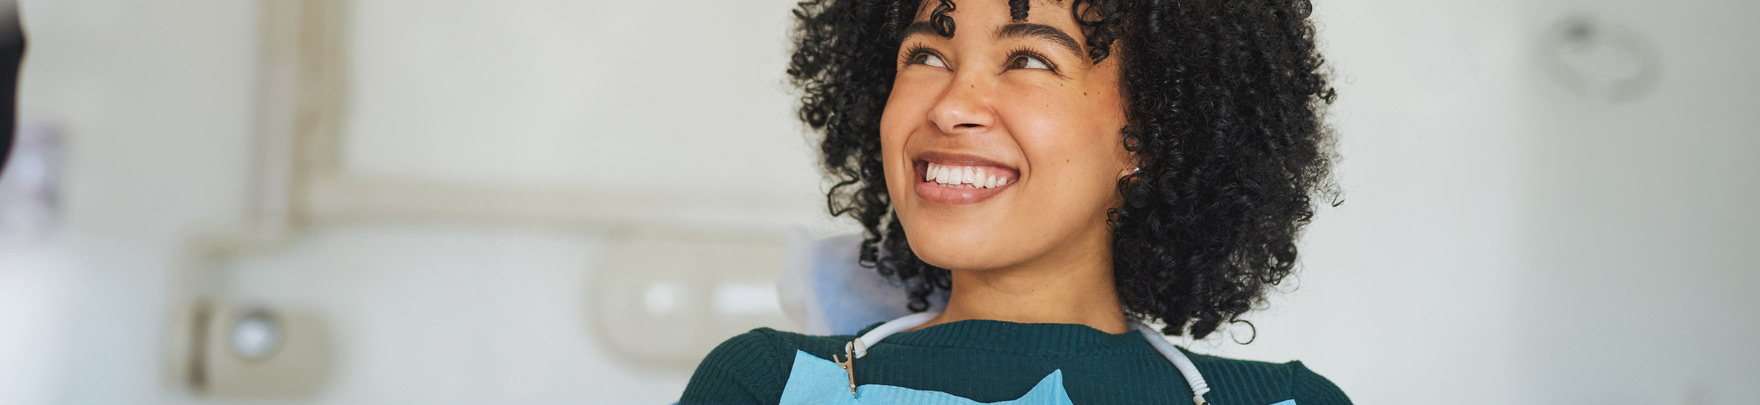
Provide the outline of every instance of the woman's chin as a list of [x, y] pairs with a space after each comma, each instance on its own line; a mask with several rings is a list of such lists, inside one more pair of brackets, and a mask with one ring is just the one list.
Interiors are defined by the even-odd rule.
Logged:
[[1003, 267], [1026, 255], [1030, 244], [1034, 244], [1034, 230], [1019, 223], [1009, 223], [1010, 207], [993, 203], [950, 207], [940, 206], [925, 207], [920, 205], [903, 209], [898, 213], [912, 252], [926, 263], [949, 270], [979, 270]]
[[1009, 258], [1022, 252], [1014, 249], [999, 249], [994, 246], [992, 240], [974, 240], [953, 239], [920, 241], [913, 238], [910, 243], [913, 253], [926, 263], [944, 269], [964, 271], [979, 271], [1003, 267], [1012, 260]]

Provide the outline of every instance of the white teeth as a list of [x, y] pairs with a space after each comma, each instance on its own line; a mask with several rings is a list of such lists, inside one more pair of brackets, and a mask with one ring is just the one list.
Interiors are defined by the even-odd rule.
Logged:
[[985, 168], [968, 166], [955, 166], [932, 163], [928, 163], [924, 176], [924, 181], [937, 183], [944, 186], [964, 188], [995, 188], [1008, 184], [1008, 180]]

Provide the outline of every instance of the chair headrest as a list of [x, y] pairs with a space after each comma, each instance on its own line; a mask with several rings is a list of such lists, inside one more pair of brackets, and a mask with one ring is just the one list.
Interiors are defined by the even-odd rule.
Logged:
[[[869, 325], [894, 319], [912, 313], [908, 309], [909, 295], [902, 283], [859, 264], [861, 235], [852, 233], [819, 238], [802, 228], [796, 228], [789, 237], [788, 256], [778, 281], [778, 287], [783, 310], [801, 329], [802, 333], [818, 335], [852, 335]], [[931, 310], [945, 305], [945, 293], [931, 298]]]

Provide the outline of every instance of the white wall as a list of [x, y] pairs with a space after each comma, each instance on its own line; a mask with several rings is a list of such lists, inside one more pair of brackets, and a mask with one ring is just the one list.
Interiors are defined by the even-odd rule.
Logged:
[[700, 197], [755, 196], [813, 213], [819, 176], [809, 146], [796, 120], [783, 73], [787, 63], [786, 33], [793, 1], [718, 1], [652, 2], [559, 0], [477, 1], [374, 0], [355, 2], [350, 11], [349, 94], [341, 165], [364, 176], [437, 182], [651, 194], [691, 195]]
[[[1751, 71], [1760, 63], [1760, 50], [1748, 43], [1760, 33], [1752, 18], [1760, 14], [1760, 3], [1735, 1], [1646, 2], [1642, 1], [1526, 5], [1525, 14], [1544, 16], [1584, 9], [1596, 10], [1650, 36], [1663, 58], [1660, 83], [1649, 97], [1620, 105], [1589, 103], [1559, 91], [1534, 91], [1530, 97], [1543, 108], [1528, 114], [1533, 125], [1522, 149], [1522, 264], [1515, 328], [1522, 331], [1520, 377], [1537, 402], [1732, 404], [1753, 402], [1760, 394], [1760, 351], [1752, 344], [1760, 333], [1760, 268], [1750, 256], [1760, 248], [1760, 213], [1760, 162], [1753, 157], [1760, 151], [1759, 80]], [[1557, 89], [1537, 76], [1530, 86], [1544, 90]]]
[[[1760, 10], [1753, 2], [1332, 1], [1316, 5], [1328, 56], [1336, 68], [1340, 99], [1334, 121], [1342, 142], [1339, 178], [1347, 193], [1344, 207], [1322, 211], [1307, 236], [1297, 292], [1273, 300], [1273, 309], [1259, 315], [1259, 341], [1248, 347], [1213, 342], [1215, 351], [1262, 359], [1301, 359], [1345, 388], [1360, 403], [1475, 403], [1490, 399], [1512, 403], [1745, 404], [1760, 394], [1759, 352], [1750, 343], [1759, 330], [1759, 270], [1746, 255], [1760, 245], [1752, 231], [1760, 216], [1749, 210], [1760, 202], [1760, 165], [1750, 157], [1760, 149], [1760, 121], [1754, 114], [1760, 81], [1746, 72], [1760, 57], [1746, 42], [1760, 33], [1748, 20]], [[1558, 20], [1585, 11], [1643, 32], [1662, 57], [1661, 77], [1649, 96], [1624, 103], [1602, 103], [1574, 95], [1550, 76], [1540, 61], [1542, 39]]]
[[[162, 336], [174, 317], [171, 293], [192, 287], [178, 284], [193, 237], [241, 223], [248, 201], [256, 58], [261, 17], [258, 2], [188, 0], [149, 2], [26, 2], [24, 13], [32, 43], [21, 96], [24, 117], [56, 121], [71, 138], [67, 222], [46, 244], [0, 250], [0, 351], [9, 367], [0, 377], [0, 403], [232, 403], [249, 401], [195, 397], [185, 391], [164, 357]], [[677, 398], [689, 371], [643, 366], [608, 354], [585, 319], [581, 297], [604, 242], [595, 232], [469, 223], [403, 223], [320, 225], [279, 250], [244, 257], [215, 274], [222, 293], [233, 299], [317, 310], [333, 324], [340, 356], [325, 393], [311, 400], [326, 403], [438, 402], [657, 403]], [[789, 1], [757, 8], [705, 1], [721, 10], [705, 14], [691, 26], [721, 26], [733, 35], [706, 37], [687, 31], [667, 32], [666, 42], [691, 44], [724, 65], [669, 88], [642, 75], [654, 66], [628, 65], [589, 97], [641, 93], [653, 98], [633, 113], [653, 114], [646, 106], [673, 100], [725, 108], [719, 114], [740, 118], [736, 131], [698, 136], [697, 150], [642, 172], [604, 159], [642, 160], [641, 140], [620, 141], [589, 130], [631, 114], [593, 110], [631, 106], [552, 105], [516, 116], [462, 116], [458, 110], [508, 103], [425, 106], [376, 98], [398, 90], [397, 66], [370, 65], [354, 73], [370, 79], [355, 106], [372, 115], [352, 120], [345, 140], [350, 168], [370, 176], [473, 185], [577, 187], [584, 181], [651, 188], [682, 180], [680, 187], [727, 187], [729, 167], [758, 168], [757, 194], [814, 196], [816, 175], [782, 93], [783, 32]], [[605, 41], [645, 27], [613, 24], [630, 16], [662, 16], [662, 4], [604, 4], [570, 16], [530, 9], [512, 17], [550, 19], [548, 28], [567, 29], [570, 17], [601, 17], [612, 32], [593, 34]], [[538, 58], [593, 58], [601, 55], [576, 49], [557, 57], [554, 42], [492, 42], [510, 39], [554, 39], [519, 30], [501, 38], [478, 38], [480, 51], [501, 47]], [[655, 114], [621, 123], [625, 133], [644, 124], [647, 146], [686, 142], [661, 136], [705, 121]], [[428, 26], [362, 25], [361, 47]], [[355, 16], [383, 24], [396, 17], [397, 2], [362, 2]], [[771, 21], [755, 32], [726, 25], [737, 12]], [[438, 133], [402, 116], [459, 117]], [[444, 9], [428, 16], [470, 22], [471, 10]], [[577, 113], [586, 119], [536, 123], [520, 119]], [[738, 50], [725, 44], [755, 38], [766, 42], [763, 50]], [[418, 153], [397, 153], [382, 144], [406, 145], [413, 133]], [[820, 205], [807, 199], [798, 204], [809, 217]], [[457, 38], [442, 38], [428, 46], [450, 47]], [[548, 153], [577, 150], [593, 159]], [[519, 21], [489, 20], [488, 25], [519, 26]], [[475, 159], [478, 166], [436, 164]], [[475, 85], [493, 87], [498, 81], [486, 76]], [[549, 6], [593, 6], [556, 1]], [[625, 170], [607, 178], [604, 168]]]
[[[1344, 192], [1342, 207], [1320, 209], [1302, 244], [1303, 263], [1288, 287], [1294, 292], [1271, 299], [1271, 310], [1249, 317], [1257, 322], [1258, 339], [1248, 347], [1222, 341], [1198, 345], [1212, 351], [1247, 358], [1279, 361], [1298, 359], [1344, 388], [1358, 403], [1470, 403], [1484, 400], [1489, 389], [1516, 385], [1521, 333], [1512, 322], [1521, 274], [1520, 240], [1522, 205], [1519, 178], [1521, 144], [1533, 135], [1524, 113], [1536, 108], [1527, 98], [1534, 90], [1521, 81], [1528, 67], [1524, 37], [1530, 30], [1519, 22], [1518, 1], [1461, 2], [1443, 1], [1319, 1], [1316, 12], [1326, 57], [1333, 67], [1339, 100], [1331, 112], [1342, 158], [1335, 171]], [[1503, 397], [1509, 402], [1525, 403], [1519, 393]], [[1244, 341], [1252, 331], [1234, 328]]]
[[137, 1], [128, 0], [24, 1], [20, 5], [29, 44], [20, 86], [20, 117], [56, 123], [69, 138], [63, 227], [44, 244], [0, 250], [0, 328], [0, 403], [89, 404], [151, 403], [167, 397], [170, 388], [163, 384], [160, 345], [172, 275], [185, 235], [200, 228], [234, 222], [243, 209], [247, 143], [251, 131], [252, 91], [258, 17], [256, 2], [223, 0]]

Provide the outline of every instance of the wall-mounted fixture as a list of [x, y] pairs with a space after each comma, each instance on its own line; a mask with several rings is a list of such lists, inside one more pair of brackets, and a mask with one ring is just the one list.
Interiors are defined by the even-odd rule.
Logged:
[[312, 312], [260, 305], [213, 301], [198, 304], [195, 308], [188, 372], [188, 384], [196, 392], [213, 397], [263, 399], [297, 399], [308, 398], [320, 392], [330, 371], [334, 356], [328, 328], [323, 319]]
[[226, 332], [229, 336], [228, 347], [233, 355], [250, 362], [263, 362], [273, 357], [284, 344], [287, 331], [281, 318], [271, 311], [258, 308], [242, 314], [237, 321], [233, 322]]
[[1551, 78], [1576, 95], [1595, 101], [1615, 103], [1636, 100], [1650, 93], [1656, 85], [1660, 76], [1661, 62], [1658, 52], [1641, 31], [1592, 14], [1576, 14], [1561, 19], [1547, 33], [1542, 46], [1542, 59]]
[[786, 328], [791, 325], [782, 312], [776, 285], [788, 243], [785, 235], [725, 235], [691, 232], [644, 232], [620, 234], [605, 253], [606, 258], [589, 279], [584, 303], [591, 327], [611, 351], [638, 364], [689, 370], [720, 342], [758, 326]]

